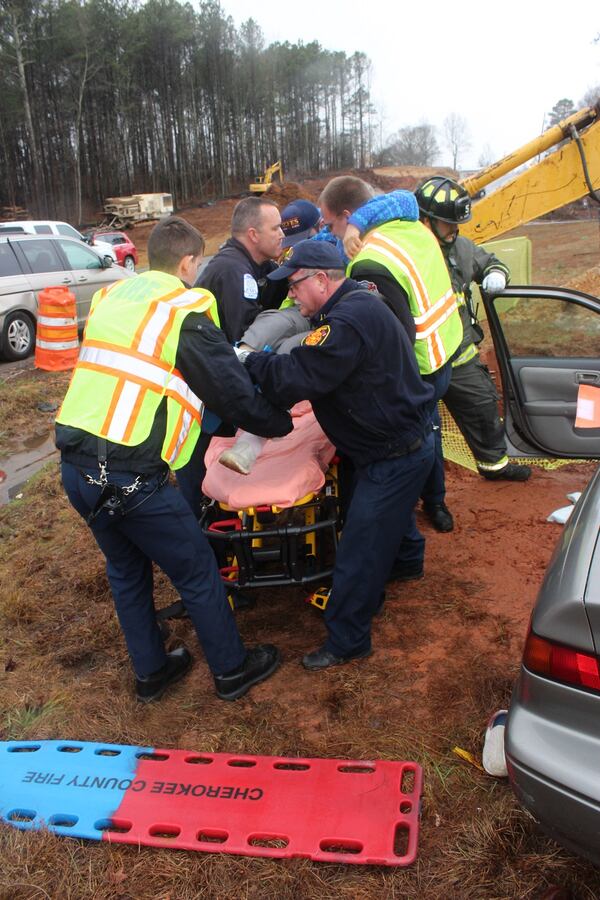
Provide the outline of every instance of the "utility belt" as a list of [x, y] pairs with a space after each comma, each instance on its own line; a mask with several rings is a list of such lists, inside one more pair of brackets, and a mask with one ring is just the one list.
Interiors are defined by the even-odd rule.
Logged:
[[[90, 473], [79, 470], [81, 476], [90, 484], [99, 486], [101, 490], [94, 506], [86, 519], [88, 525], [92, 523], [102, 511], [106, 510], [109, 516], [123, 516], [136, 509], [148, 500], [167, 483], [169, 475], [168, 467], [155, 474], [139, 474], [134, 476], [134, 481], [127, 485], [119, 485], [110, 482], [109, 478], [107, 454], [107, 443], [105, 439], [98, 437], [98, 463], [99, 473], [98, 478], [94, 478]], [[154, 488], [134, 505], [130, 505], [129, 501], [152, 481], [155, 481]]]
[[412, 443], [404, 447], [393, 449], [384, 459], [393, 459], [406, 456], [416, 451], [421, 447], [423, 442], [422, 438], [416, 438]]

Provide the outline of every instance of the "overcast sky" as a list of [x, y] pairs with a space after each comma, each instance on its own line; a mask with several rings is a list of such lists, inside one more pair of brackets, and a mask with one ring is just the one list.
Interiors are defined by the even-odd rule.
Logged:
[[445, 0], [375, 0], [359, 2], [335, 0], [301, 0], [295, 3], [260, 0], [221, 0], [222, 9], [233, 17], [237, 27], [251, 15], [261, 25], [267, 44], [276, 41], [318, 41], [326, 49], [365, 52], [372, 62], [371, 96], [383, 118], [384, 138], [405, 125], [413, 125], [425, 121], [439, 128], [440, 165], [452, 162], [441, 135], [443, 119], [453, 111], [468, 121], [471, 146], [458, 165], [476, 168], [488, 144], [494, 161], [541, 133], [544, 117], [561, 98], [570, 98], [577, 106], [588, 88], [600, 83], [600, 43], [593, 43], [600, 30], [600, 2], [596, 0]]

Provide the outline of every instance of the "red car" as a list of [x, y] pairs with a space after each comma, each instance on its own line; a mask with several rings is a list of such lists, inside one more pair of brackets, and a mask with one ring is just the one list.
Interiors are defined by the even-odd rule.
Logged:
[[118, 264], [131, 271], [135, 271], [135, 267], [138, 262], [138, 254], [135, 246], [126, 233], [114, 231], [106, 232], [94, 232], [91, 236], [92, 245], [95, 246], [101, 242], [110, 245], [115, 252]]

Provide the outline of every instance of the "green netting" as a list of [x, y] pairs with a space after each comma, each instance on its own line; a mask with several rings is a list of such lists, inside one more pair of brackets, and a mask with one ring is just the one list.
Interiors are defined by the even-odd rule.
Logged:
[[[444, 404], [440, 402], [439, 407], [442, 429], [442, 438], [444, 458], [474, 472], [478, 471], [473, 455], [458, 427]], [[599, 460], [565, 459], [548, 459], [541, 457], [531, 457], [515, 458], [511, 457], [510, 461], [539, 467], [548, 470], [556, 469], [566, 465], [583, 464]]]
[[[526, 237], [515, 237], [486, 242], [482, 245], [485, 250], [496, 255], [503, 263], [507, 265], [511, 274], [510, 282], [514, 285], [531, 285], [532, 261], [532, 247], [531, 240]], [[486, 314], [478, 286], [474, 281], [471, 286], [473, 295], [473, 303], [481, 322], [486, 319]], [[499, 313], [511, 308], [518, 302], [516, 298], [496, 300], [496, 308]]]

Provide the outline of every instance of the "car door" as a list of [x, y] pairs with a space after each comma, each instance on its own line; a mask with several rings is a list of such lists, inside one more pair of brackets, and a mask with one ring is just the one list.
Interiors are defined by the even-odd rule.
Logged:
[[116, 280], [114, 270], [110, 267], [104, 267], [102, 261], [97, 253], [90, 249], [82, 242], [64, 238], [55, 238], [67, 259], [69, 267], [72, 271], [73, 287], [76, 298], [78, 323], [80, 329], [82, 329], [88, 316], [92, 298], [95, 292], [100, 288]]
[[12, 242], [17, 254], [22, 263], [22, 268], [28, 280], [31, 290], [37, 295], [45, 288], [58, 286], [73, 289], [73, 280], [72, 273], [65, 268], [66, 264], [64, 258], [56, 244], [54, 238], [49, 239], [40, 237], [39, 239], [29, 238]]
[[514, 456], [529, 455], [570, 458], [600, 458], [600, 299], [572, 290], [546, 287], [514, 286], [495, 297], [483, 296], [503, 386], [505, 422], [510, 454]]

